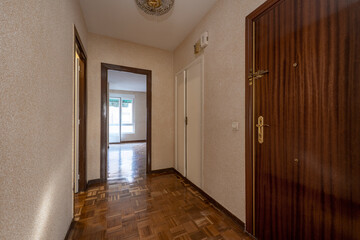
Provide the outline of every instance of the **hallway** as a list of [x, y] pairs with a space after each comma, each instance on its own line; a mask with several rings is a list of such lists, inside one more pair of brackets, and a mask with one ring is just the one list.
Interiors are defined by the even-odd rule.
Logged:
[[1, 32], [0, 37], [0, 180], [0, 240], [129, 239], [227, 240], [246, 239], [306, 240], [311, 239], [336, 240], [360, 240], [360, 57], [360, 0], [63, 0], [1, 0], [0, 5]]
[[179, 176], [171, 172], [145, 175], [145, 143], [137, 143], [135, 144], [125, 144], [111, 145], [109, 152], [109, 176], [112, 180], [107, 183], [91, 187], [85, 193], [81, 195], [79, 200], [82, 204], [77, 211], [81, 213], [70, 232], [68, 239], [188, 239], [194, 240], [201, 239], [225, 240], [252, 239], [244, 233], [242, 228], [224, 214], [213, 207], [198, 191], [188, 184]]

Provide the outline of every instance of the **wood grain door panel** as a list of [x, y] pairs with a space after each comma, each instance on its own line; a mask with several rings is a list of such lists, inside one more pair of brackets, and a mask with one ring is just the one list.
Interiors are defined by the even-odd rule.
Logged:
[[360, 129], [358, 121], [360, 120], [360, 21], [359, 17], [360, 9], [358, 0], [301, 0], [284, 0], [268, 9], [255, 20], [255, 70], [269, 70], [268, 74], [261, 78], [255, 80], [255, 123], [260, 115], [264, 117], [264, 122], [271, 126], [264, 128], [264, 143], [259, 144], [255, 134], [255, 160], [255, 216], [256, 236], [260, 239], [360, 239]]
[[256, 49], [255, 62], [256, 70], [268, 70], [269, 73], [255, 82], [255, 122], [259, 116], [264, 116], [264, 122], [270, 126], [264, 128], [264, 143], [258, 143], [256, 134], [256, 169], [255, 173], [256, 177], [255, 183], [256, 195], [255, 205], [256, 213], [256, 231], [259, 239], [293, 239], [295, 234], [293, 230], [297, 219], [294, 207], [296, 200], [294, 192], [296, 185], [297, 165], [294, 160], [298, 132], [296, 126], [298, 115], [294, 101], [297, 97], [295, 73], [292, 66], [294, 62], [294, 38], [292, 34], [294, 30], [294, 14], [289, 10], [294, 8], [293, 1], [284, 1], [255, 21], [255, 45]]

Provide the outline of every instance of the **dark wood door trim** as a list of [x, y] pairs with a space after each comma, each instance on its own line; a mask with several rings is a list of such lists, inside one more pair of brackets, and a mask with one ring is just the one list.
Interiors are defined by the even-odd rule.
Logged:
[[279, 4], [282, 0], [268, 0], [256, 9], [250, 14], [246, 18], [246, 37], [245, 41], [246, 46], [245, 77], [245, 104], [246, 108], [245, 131], [246, 138], [245, 147], [246, 161], [245, 165], [246, 173], [245, 180], [246, 178], [246, 222], [245, 229], [249, 234], [254, 234], [253, 229], [253, 223], [254, 219], [253, 212], [253, 201], [255, 193], [253, 189], [254, 188], [253, 183], [253, 138], [253, 100], [252, 87], [249, 83], [248, 79], [250, 75], [252, 69], [253, 55], [253, 21], [275, 5], [275, 4]]
[[107, 88], [108, 88], [107, 75], [108, 70], [114, 70], [127, 72], [146, 75], [146, 95], [147, 103], [146, 101], [147, 109], [147, 132], [146, 163], [146, 169], [147, 173], [151, 173], [151, 129], [152, 97], [152, 71], [148, 70], [130, 67], [110, 64], [105, 63], [101, 63], [101, 122], [100, 155], [100, 177], [102, 181], [107, 181], [107, 116], [107, 107], [108, 103]]
[[[75, 26], [74, 29], [74, 49], [78, 49], [77, 51], [83, 64], [84, 68], [80, 77], [79, 86], [79, 116], [80, 120], [79, 131], [79, 191], [85, 191], [87, 184], [87, 175], [86, 166], [87, 162], [86, 149], [86, 131], [87, 107], [87, 57], [85, 49], [83, 45], [79, 34]], [[74, 58], [75, 60], [75, 55]]]

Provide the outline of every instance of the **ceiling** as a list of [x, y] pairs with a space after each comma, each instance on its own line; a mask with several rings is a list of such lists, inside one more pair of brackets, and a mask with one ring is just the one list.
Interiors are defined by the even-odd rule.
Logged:
[[135, 92], [146, 92], [146, 75], [132, 73], [119, 71], [109, 70], [108, 71], [108, 75], [109, 89], [112, 90], [137, 91]]
[[80, 0], [80, 2], [88, 30], [90, 32], [111, 37], [171, 51], [175, 49], [200, 21], [211, 8], [217, 0], [175, 0], [173, 8], [170, 12], [162, 16], [158, 17], [147, 15], [138, 8], [134, 0]]

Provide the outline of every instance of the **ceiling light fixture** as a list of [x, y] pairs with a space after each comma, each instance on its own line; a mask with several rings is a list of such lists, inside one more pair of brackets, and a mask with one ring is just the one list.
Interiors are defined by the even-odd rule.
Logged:
[[135, 3], [136, 1], [138, 7], [147, 14], [151, 15], [160, 16], [165, 14], [168, 13], [173, 6], [175, 0], [135, 0]]

